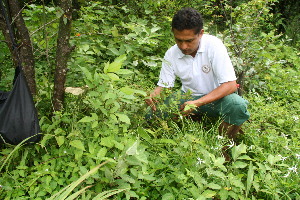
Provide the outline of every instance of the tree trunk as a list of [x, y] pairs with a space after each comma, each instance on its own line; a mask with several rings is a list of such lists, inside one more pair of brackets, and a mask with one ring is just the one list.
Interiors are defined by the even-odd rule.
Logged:
[[67, 70], [67, 62], [69, 58], [70, 54], [73, 49], [74, 48], [70, 47], [69, 41], [70, 37], [72, 20], [72, 0], [60, 0], [60, 6], [64, 12], [60, 19], [58, 35], [57, 43], [56, 58], [56, 67], [55, 72], [54, 83], [53, 102], [54, 110], [57, 111], [61, 110], [63, 107], [64, 96], [65, 90], [65, 85]]
[[12, 43], [11, 39], [9, 35], [9, 30], [5, 22], [5, 18], [1, 13], [0, 22], [0, 27], [6, 40], [12, 55], [13, 62], [17, 67], [19, 60], [18, 62], [18, 58], [19, 58], [29, 87], [32, 94], [36, 94], [35, 70], [34, 67], [34, 59], [31, 42], [28, 30], [25, 24], [24, 20], [22, 16], [22, 11], [19, 5], [18, 0], [9, 0], [6, 4], [6, 8], [7, 14], [9, 18], [15, 20], [10, 23], [16, 27], [11, 29], [15, 37], [16, 42], [18, 45], [18, 50], [14, 51], [12, 47]]

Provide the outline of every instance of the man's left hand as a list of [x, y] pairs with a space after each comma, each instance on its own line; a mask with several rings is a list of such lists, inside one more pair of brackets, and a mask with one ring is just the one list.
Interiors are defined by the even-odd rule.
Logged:
[[191, 114], [195, 109], [196, 111], [197, 105], [196, 107], [196, 102], [194, 101], [188, 101], [186, 102], [180, 106], [180, 109], [183, 115], [183, 116], [187, 116]]

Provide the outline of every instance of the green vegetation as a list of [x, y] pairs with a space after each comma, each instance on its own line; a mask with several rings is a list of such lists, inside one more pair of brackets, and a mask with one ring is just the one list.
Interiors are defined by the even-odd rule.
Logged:
[[[290, 42], [288, 35], [277, 32], [280, 15], [272, 14], [272, 8], [278, 1], [253, 0], [239, 1], [233, 5], [226, 1], [217, 2], [213, 1], [186, 2], [166, 0], [152, 1], [125, 1], [121, 3], [117, 1], [85, 1], [76, 13], [77, 18], [73, 22], [72, 44], [77, 45], [70, 58], [66, 87], [72, 87], [80, 92], [66, 93], [64, 109], [59, 112], [52, 113], [51, 99], [53, 84], [54, 49], [56, 38], [60, 9], [50, 4], [44, 7], [37, 4], [27, 5], [23, 13], [32, 38], [36, 60], [36, 77], [38, 93], [35, 100], [39, 113], [43, 138], [39, 143], [31, 145], [18, 144], [18, 146], [2, 145], [0, 152], [0, 199], [33, 199], [37, 200], [48, 199], [161, 199], [165, 200], [182, 199], [300, 199], [300, 169], [299, 76], [300, 62], [299, 41]], [[170, 29], [170, 21], [174, 11], [185, 5], [192, 6], [202, 12], [205, 19], [205, 31], [220, 37], [227, 46], [243, 87], [241, 88], [244, 96], [250, 103], [249, 108], [252, 117], [244, 125], [241, 145], [231, 147], [232, 161], [227, 163], [221, 153], [222, 145], [230, 141], [218, 134], [218, 124], [205, 119], [201, 123], [184, 118], [175, 121], [154, 120], [148, 124], [144, 119], [147, 108], [143, 101], [147, 93], [155, 87], [164, 52], [174, 43]], [[13, 76], [8, 49], [5, 43], [0, 43], [1, 81], [1, 89], [8, 89]]]

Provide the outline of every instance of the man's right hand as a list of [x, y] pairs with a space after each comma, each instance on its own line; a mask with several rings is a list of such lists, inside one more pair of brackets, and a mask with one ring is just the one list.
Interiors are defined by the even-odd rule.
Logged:
[[158, 101], [153, 98], [151, 98], [151, 95], [145, 99], [146, 104], [150, 106], [153, 111], [157, 111], [156, 110], [155, 102], [156, 104], [157, 102]]
[[159, 102], [158, 101], [155, 97], [158, 97], [160, 94], [163, 88], [159, 86], [157, 87], [156, 87], [152, 93], [145, 99], [146, 104], [150, 106], [153, 111], [156, 111], [156, 107], [155, 104]]

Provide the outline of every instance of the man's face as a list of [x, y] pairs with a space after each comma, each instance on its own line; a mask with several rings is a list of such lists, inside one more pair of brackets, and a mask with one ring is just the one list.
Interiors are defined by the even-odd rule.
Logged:
[[203, 28], [200, 32], [201, 33], [195, 34], [195, 33], [193, 29], [186, 29], [181, 31], [174, 29], [173, 28], [173, 32], [176, 43], [183, 54], [188, 55], [190, 55], [194, 57], [199, 47], [199, 42], [204, 32]]

